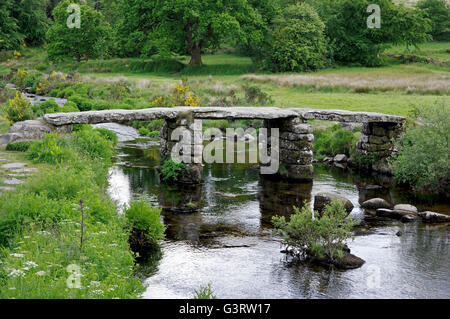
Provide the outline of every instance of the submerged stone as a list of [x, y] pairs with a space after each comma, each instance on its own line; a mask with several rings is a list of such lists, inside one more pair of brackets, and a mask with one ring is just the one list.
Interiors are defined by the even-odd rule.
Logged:
[[392, 205], [388, 202], [385, 200], [381, 198], [373, 198], [371, 199], [366, 201], [362, 203], [361, 207], [367, 209], [378, 209], [382, 208], [387, 209], [391, 209], [392, 207]]
[[342, 196], [336, 194], [323, 192], [322, 193], [318, 193], [314, 198], [314, 210], [318, 211], [320, 213], [324, 212], [325, 206], [330, 204], [335, 200], [337, 200], [343, 203], [346, 210], [349, 215], [351, 211], [352, 211], [354, 207], [350, 200]]

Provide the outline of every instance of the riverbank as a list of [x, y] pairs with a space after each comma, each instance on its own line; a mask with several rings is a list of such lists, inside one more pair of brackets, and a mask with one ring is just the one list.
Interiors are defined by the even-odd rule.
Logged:
[[106, 195], [107, 175], [113, 153], [113, 142], [108, 139], [112, 136], [102, 131], [84, 128], [67, 137], [47, 136], [45, 140], [33, 143], [25, 155], [2, 151], [0, 157], [12, 159], [20, 158], [25, 167], [32, 167], [36, 169], [17, 189], [0, 193], [0, 244], [2, 251], [0, 258], [0, 298], [60, 298], [65, 299], [72, 298], [119, 299], [138, 298], [145, 288], [140, 280], [134, 276], [134, 255], [129, 249], [127, 223], [125, 216], [117, 216], [117, 207]]

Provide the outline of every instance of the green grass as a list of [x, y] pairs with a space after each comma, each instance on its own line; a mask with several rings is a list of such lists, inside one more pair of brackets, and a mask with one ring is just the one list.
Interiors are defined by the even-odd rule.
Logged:
[[[169, 93], [170, 86], [186, 78], [192, 91], [200, 97], [203, 106], [220, 97], [229, 97], [230, 92], [234, 89], [240, 105], [245, 105], [243, 85], [259, 86], [274, 99], [270, 106], [291, 107], [333, 108], [356, 111], [371, 111], [392, 114], [407, 115], [414, 105], [430, 105], [437, 99], [449, 102], [449, 88], [450, 66], [442, 62], [450, 61], [449, 43], [432, 42], [421, 45], [419, 49], [413, 49], [405, 54], [405, 46], [394, 46], [384, 53], [394, 55], [399, 54], [416, 55], [422, 58], [429, 58], [440, 63], [428, 63], [424, 62], [406, 63], [395, 57], [386, 57], [384, 66], [377, 68], [351, 67], [340, 67], [330, 68], [311, 73], [283, 74], [257, 73], [258, 76], [268, 76], [283, 77], [293, 75], [299, 75], [309, 77], [323, 77], [316, 83], [306, 83], [282, 84], [277, 80], [265, 81], [243, 80], [242, 76], [255, 71], [250, 58], [228, 54], [203, 55], [204, 65], [200, 67], [186, 68], [177, 71], [161, 68], [153, 68], [151, 59], [130, 59], [94, 60], [80, 63], [69, 61], [56, 64], [49, 64], [43, 49], [27, 49], [23, 51], [24, 59], [7, 63], [0, 63], [1, 70], [13, 67], [25, 67], [31, 70], [37, 68], [46, 72], [53, 70], [60, 71], [77, 71], [87, 77], [85, 81], [98, 81], [98, 87], [115, 80], [124, 78], [137, 87], [144, 82], [150, 83], [132, 98], [134, 107], [147, 107], [155, 97]], [[181, 57], [171, 65], [187, 64], [190, 57]], [[0, 120], [0, 132], [5, 132], [8, 125]], [[334, 76], [335, 83], [327, 83]], [[215, 87], [223, 88], [216, 93]]]
[[8, 132], [9, 128], [9, 123], [4, 119], [0, 116], [0, 134], [4, 134]]

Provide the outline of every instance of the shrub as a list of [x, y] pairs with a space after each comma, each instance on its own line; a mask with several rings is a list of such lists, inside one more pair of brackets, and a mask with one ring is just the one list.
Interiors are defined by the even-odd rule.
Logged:
[[40, 103], [33, 106], [33, 111], [37, 116], [41, 116], [45, 114], [51, 113], [55, 113], [60, 111], [60, 107], [59, 106], [54, 100], [55, 99], [50, 99], [48, 100]]
[[171, 159], [168, 159], [163, 162], [161, 169], [161, 174], [164, 182], [170, 183], [174, 183], [178, 182], [180, 175], [186, 169], [186, 165], [184, 163], [180, 162], [176, 162]]
[[125, 214], [128, 220], [130, 228], [132, 232], [130, 239], [132, 248], [139, 251], [143, 248], [157, 244], [158, 241], [164, 238], [165, 227], [160, 218], [161, 210], [157, 208], [152, 208], [149, 203], [144, 200], [131, 201], [129, 208], [125, 210]]
[[245, 97], [246, 103], [251, 104], [258, 104], [263, 105], [272, 104], [273, 100], [270, 95], [263, 91], [260, 87], [256, 86], [244, 86], [243, 88], [245, 93]]
[[30, 120], [34, 118], [33, 110], [32, 109], [31, 104], [28, 98], [22, 93], [17, 92], [15, 97], [9, 101], [9, 107], [8, 105], [3, 109], [6, 114], [5, 118], [12, 124], [21, 121]]
[[325, 26], [314, 8], [306, 3], [298, 3], [284, 8], [283, 18], [276, 23], [271, 33], [270, 39], [266, 45], [261, 63], [262, 67], [273, 71], [302, 72], [323, 68], [325, 65], [327, 46], [324, 33]]
[[436, 104], [432, 106], [416, 109], [415, 113], [418, 123], [408, 125], [404, 133], [395, 143], [395, 147], [398, 151], [398, 154], [392, 157], [390, 161], [393, 167], [393, 171], [395, 179], [402, 183], [406, 183], [412, 186], [414, 190], [419, 191], [436, 192], [445, 194], [448, 193], [450, 178], [450, 161], [449, 157], [450, 151], [449, 139], [450, 135], [450, 109], [444, 104]]
[[314, 152], [315, 156], [319, 159], [328, 156], [334, 156], [338, 154], [345, 154], [348, 156], [350, 156], [354, 148], [358, 138], [354, 133], [343, 129], [337, 124], [325, 130], [323, 129], [315, 129], [314, 132], [315, 139], [314, 144]]
[[30, 73], [26, 70], [22, 69], [18, 69], [14, 76], [12, 80], [16, 87], [17, 88], [21, 91], [23, 91], [26, 87], [26, 83], [27, 79], [30, 75]]
[[8, 143], [6, 147], [6, 151], [14, 151], [23, 152], [27, 152], [29, 148], [32, 144], [34, 142], [27, 141], [26, 142], [22, 142]]
[[[326, 36], [330, 39], [328, 48], [330, 60], [345, 64], [352, 64], [368, 66], [379, 66], [383, 62], [380, 57], [382, 52], [393, 43], [403, 43], [409, 46], [428, 41], [430, 37], [427, 33], [430, 29], [429, 20], [424, 18], [422, 13], [418, 10], [407, 8], [402, 5], [397, 5], [391, 0], [378, 0], [374, 2], [370, 0], [323, 0], [314, 2], [326, 26], [325, 31]], [[367, 23], [368, 16], [367, 11], [368, 6], [375, 3], [379, 5], [382, 13], [381, 28], [368, 28]]]
[[59, 109], [59, 112], [66, 113], [74, 112], [78, 112], [80, 111], [75, 103], [71, 101], [67, 101], [62, 108]]
[[29, 148], [27, 152], [27, 158], [37, 163], [60, 164], [64, 160], [71, 158], [72, 153], [67, 150], [63, 150], [62, 141], [58, 139], [58, 136], [54, 134], [46, 134], [44, 139], [40, 141], [34, 142]]
[[448, 41], [450, 40], [450, 4], [445, 0], [420, 0], [417, 4], [418, 8], [424, 11], [425, 16], [431, 21], [432, 29], [431, 34], [435, 40]]
[[292, 253], [297, 257], [301, 259], [314, 257], [319, 258], [327, 257], [332, 261], [342, 257], [345, 242], [354, 235], [351, 230], [358, 223], [350, 217], [346, 219], [347, 213], [343, 204], [339, 201], [335, 201], [326, 206], [321, 218], [317, 212], [313, 212], [307, 204], [300, 210], [294, 206], [295, 213], [291, 215], [288, 223], [284, 216], [280, 217], [273, 217], [272, 221], [278, 233], [284, 236], [284, 242], [288, 249], [292, 249]]

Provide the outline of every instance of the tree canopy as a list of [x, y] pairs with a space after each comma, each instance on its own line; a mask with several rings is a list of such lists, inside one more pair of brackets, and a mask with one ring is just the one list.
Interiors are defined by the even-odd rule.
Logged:
[[[134, 54], [149, 55], [158, 54], [167, 56], [172, 53], [181, 54], [186, 53], [191, 56], [190, 66], [202, 64], [201, 56], [204, 50], [218, 48], [226, 40], [234, 44], [238, 41], [245, 43], [257, 43], [263, 41], [263, 28], [264, 22], [260, 13], [249, 4], [248, 0], [234, 0], [212, 1], [190, 0], [157, 0], [149, 2], [144, 0], [134, 0], [128, 1], [122, 0], [121, 8], [124, 16], [123, 24], [119, 27], [119, 36], [121, 40], [121, 50], [123, 54]], [[133, 43], [137, 43], [138, 47], [133, 49], [128, 48]]]
[[67, 24], [67, 20], [72, 13], [67, 11], [68, 7], [71, 3], [69, 0], [64, 0], [54, 9], [53, 14], [55, 21], [51, 28], [47, 31], [48, 48], [47, 46], [48, 55], [50, 60], [59, 60], [72, 57], [78, 61], [85, 60], [98, 56], [99, 52], [107, 50], [107, 45], [106, 41], [110, 35], [110, 29], [109, 25], [105, 20], [102, 14], [86, 4], [80, 4], [81, 16], [80, 28], [74, 27], [70, 28]]

